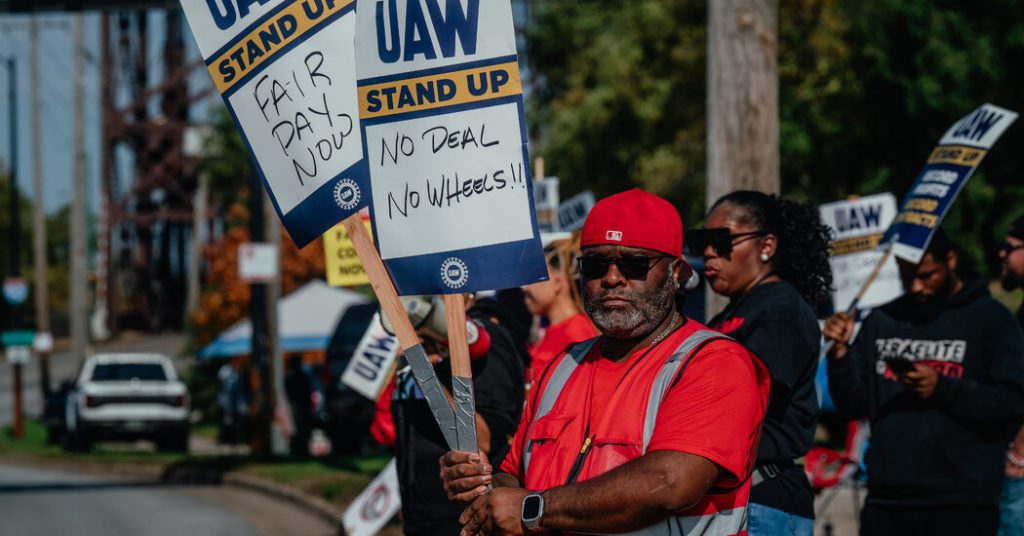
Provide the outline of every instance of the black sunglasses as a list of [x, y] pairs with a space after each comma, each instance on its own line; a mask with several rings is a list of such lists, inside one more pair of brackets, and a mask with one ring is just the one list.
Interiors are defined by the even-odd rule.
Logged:
[[625, 279], [645, 281], [649, 272], [662, 258], [672, 258], [666, 255], [652, 257], [641, 255], [635, 255], [623, 256], [615, 258], [596, 255], [581, 256], [578, 260], [580, 272], [584, 279], [600, 279], [606, 275], [611, 265], [615, 264], [619, 272]]
[[733, 234], [726, 228], [709, 228], [688, 231], [685, 236], [685, 245], [689, 253], [694, 256], [701, 256], [709, 245], [718, 256], [728, 256], [732, 251], [734, 246], [750, 238], [766, 236], [768, 233], [764, 231], [756, 231]]
[[1011, 244], [1008, 242], [1004, 242], [1000, 247], [998, 251], [1002, 254], [1008, 255], [1013, 252], [1019, 249], [1024, 248], [1024, 242], [1016, 245]]

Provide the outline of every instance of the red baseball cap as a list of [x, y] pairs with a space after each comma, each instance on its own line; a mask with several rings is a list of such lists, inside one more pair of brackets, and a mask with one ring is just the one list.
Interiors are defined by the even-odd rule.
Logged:
[[682, 257], [683, 227], [679, 213], [673, 205], [659, 196], [635, 188], [602, 199], [595, 204], [584, 222], [581, 239], [581, 247], [604, 245], [617, 245], [644, 248], [664, 253], [676, 257]]

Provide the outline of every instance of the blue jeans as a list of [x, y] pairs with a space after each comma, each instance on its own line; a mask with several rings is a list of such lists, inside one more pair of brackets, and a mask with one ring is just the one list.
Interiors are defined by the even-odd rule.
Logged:
[[813, 519], [801, 517], [777, 509], [753, 503], [749, 503], [748, 508], [749, 519], [748, 524], [748, 535], [753, 536], [783, 535], [788, 536], [813, 536], [814, 523]]
[[1024, 536], [1024, 478], [1015, 478], [1007, 477], [1004, 482], [1000, 506], [1000, 523], [998, 536]]

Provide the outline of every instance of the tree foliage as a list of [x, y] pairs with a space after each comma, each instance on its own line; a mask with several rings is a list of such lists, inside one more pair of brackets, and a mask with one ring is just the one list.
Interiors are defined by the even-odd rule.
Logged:
[[[1023, 0], [981, 0], [967, 4], [945, 0], [779, 0], [780, 150], [783, 194], [819, 203], [888, 190], [902, 197], [940, 136], [953, 122], [985, 101], [1023, 112], [1024, 18]], [[563, 179], [567, 194], [591, 188], [599, 197], [637, 185], [666, 196], [682, 209], [686, 225], [697, 225], [703, 204], [705, 174], [706, 44], [706, 3], [693, 0], [545, 2], [532, 31], [529, 51], [536, 70], [543, 75], [530, 111], [538, 153], [546, 156], [548, 170]], [[991, 254], [1008, 221], [1024, 208], [1024, 187], [1018, 179], [1022, 160], [1015, 150], [1024, 140], [1024, 123], [1015, 125], [995, 147], [959, 199], [944, 224], [975, 264], [993, 264]]]

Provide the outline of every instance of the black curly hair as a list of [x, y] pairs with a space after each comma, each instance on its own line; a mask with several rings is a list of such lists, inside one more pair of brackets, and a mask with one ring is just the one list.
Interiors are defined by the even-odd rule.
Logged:
[[742, 209], [746, 217], [741, 217], [739, 222], [751, 225], [777, 237], [778, 245], [771, 263], [774, 273], [794, 286], [810, 306], [815, 307], [827, 300], [832, 284], [832, 275], [829, 261], [832, 230], [821, 222], [817, 207], [777, 196], [755, 191], [737, 191], [726, 195], [717, 200], [707, 213], [724, 204]]

